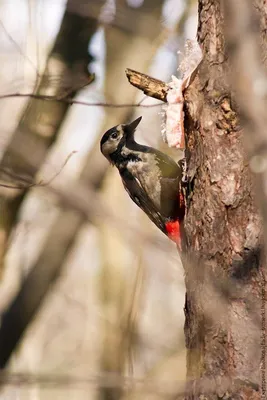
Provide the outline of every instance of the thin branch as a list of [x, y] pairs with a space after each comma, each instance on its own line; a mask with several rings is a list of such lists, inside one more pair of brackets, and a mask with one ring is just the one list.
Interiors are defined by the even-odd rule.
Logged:
[[38, 69], [28, 56], [23, 52], [21, 48], [18, 44], [13, 38], [7, 30], [1, 19], [0, 20], [0, 24], [3, 30], [8, 38], [13, 44], [16, 48], [20, 55], [22, 55], [24, 59], [26, 59], [33, 68], [35, 71], [37, 75], [37, 77], [41, 77], [40, 76]]
[[177, 380], [158, 380], [146, 378], [135, 378], [123, 377], [117, 374], [105, 373], [90, 375], [87, 378], [70, 375], [42, 374], [20, 373], [12, 373], [0, 372], [0, 383], [5, 385], [16, 386], [29, 386], [38, 384], [47, 387], [68, 387], [89, 385], [92, 386], [106, 388], [118, 388], [127, 389], [134, 387], [135, 391], [141, 389], [147, 393], [156, 393], [164, 395], [181, 396], [189, 393], [192, 395], [200, 395], [204, 390], [208, 393], [217, 393], [218, 383], [222, 393], [234, 387], [238, 390], [243, 384], [249, 389], [255, 386], [252, 382], [244, 381], [237, 379], [232, 381], [228, 378], [219, 376], [214, 378], [207, 377], [189, 381], [187, 383], [186, 388], [184, 388], [184, 382]]
[[46, 181], [42, 180], [38, 181], [32, 180], [28, 178], [15, 173], [4, 168], [0, 168], [0, 172], [2, 170], [3, 173], [12, 178], [17, 180], [18, 181], [24, 182], [24, 184], [13, 184], [0, 183], [0, 187], [2, 187], [12, 189], [28, 189], [32, 187], [45, 187], [50, 185], [60, 174], [70, 159], [77, 151], [72, 151], [67, 157], [63, 164], [60, 168], [50, 179]]
[[37, 186], [47, 186], [53, 182], [60, 174], [64, 168], [65, 167], [72, 156], [78, 152], [76, 151], [72, 151], [67, 157], [63, 164], [60, 168], [58, 172], [47, 181], [42, 181], [37, 182]]
[[149, 108], [158, 107], [162, 104], [146, 104], [146, 105], [138, 103], [139, 104], [129, 104], [125, 103], [119, 104], [100, 102], [93, 103], [84, 101], [74, 100], [72, 98], [59, 96], [60, 97], [54, 96], [45, 95], [30, 93], [12, 93], [8, 94], [0, 95], [0, 100], [10, 98], [33, 98], [39, 100], [66, 103], [70, 105], [80, 105], [92, 107], [116, 108], [125, 108], [129, 107], [138, 108], [138, 107], [145, 108]]
[[145, 378], [135, 378], [123, 377], [118, 374], [105, 373], [90, 375], [87, 378], [70, 375], [60, 375], [50, 374], [42, 375], [27, 373], [10, 373], [0, 372], [0, 383], [5, 385], [14, 386], [26, 386], [26, 387], [37, 384], [43, 387], [56, 387], [69, 388], [76, 387], [93, 386], [97, 388], [120, 388], [126, 390], [134, 387], [136, 391], [141, 389], [147, 393], [156, 393], [178, 395], [184, 394], [184, 382], [180, 381], [160, 382], [159, 381]]
[[[123, 377], [118, 374], [104, 374], [92, 375], [86, 378], [71, 375], [41, 374], [43, 375], [27, 373], [8, 373], [0, 372], [0, 382], [4, 384], [15, 386], [29, 386], [39, 384], [43, 386], [67, 387], [74, 386], [87, 385], [101, 387], [117, 387], [126, 388], [129, 386], [136, 385], [141, 386], [145, 383], [145, 379]], [[149, 389], [153, 392], [157, 392], [159, 390], [163, 392], [168, 388], [164, 388], [165, 385], [160, 385], [158, 381], [150, 381]], [[177, 388], [178, 384], [173, 382]]]

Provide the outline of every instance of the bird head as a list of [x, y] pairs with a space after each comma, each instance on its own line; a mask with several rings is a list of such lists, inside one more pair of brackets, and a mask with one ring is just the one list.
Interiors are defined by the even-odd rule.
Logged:
[[113, 154], [120, 150], [127, 141], [133, 138], [135, 130], [142, 118], [141, 116], [129, 124], [121, 124], [114, 127], [105, 132], [101, 140], [100, 144], [100, 148], [103, 155], [112, 163], [111, 156]]

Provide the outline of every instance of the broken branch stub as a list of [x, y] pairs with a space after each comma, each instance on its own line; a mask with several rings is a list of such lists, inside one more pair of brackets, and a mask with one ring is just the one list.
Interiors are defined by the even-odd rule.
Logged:
[[185, 149], [184, 124], [184, 92], [191, 84], [195, 77], [202, 59], [202, 52], [200, 47], [196, 41], [187, 43], [185, 56], [178, 69], [182, 74], [182, 78], [180, 79], [172, 75], [172, 81], [167, 84], [160, 80], [151, 77], [147, 75], [127, 68], [126, 71], [126, 75], [130, 83], [131, 84], [144, 92], [148, 96], [155, 98], [167, 103], [167, 106], [163, 106], [164, 114], [164, 121], [162, 125], [162, 130], [163, 140], [167, 143], [169, 147], [173, 147], [179, 149]]
[[141, 90], [147, 95], [167, 103], [164, 109], [165, 113], [165, 120], [162, 127], [163, 140], [171, 147], [175, 147], [183, 150], [185, 146], [184, 129], [183, 125], [184, 121], [184, 116], [183, 109], [184, 103], [183, 92], [188, 82], [188, 77], [186, 81], [173, 77], [172, 78], [172, 82], [168, 84], [144, 74], [130, 69], [126, 69], [126, 74], [128, 79], [131, 84]]
[[151, 77], [147, 75], [140, 72], [135, 71], [131, 69], [127, 68], [125, 72], [129, 82], [131, 84], [144, 92], [147, 96], [155, 98], [164, 102], [167, 102], [167, 93], [169, 89], [168, 85], [162, 81]]

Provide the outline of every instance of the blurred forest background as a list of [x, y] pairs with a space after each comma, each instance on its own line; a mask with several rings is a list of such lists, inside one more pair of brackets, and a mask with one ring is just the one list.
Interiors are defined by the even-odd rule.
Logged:
[[[197, 3], [193, 0], [0, 0], [0, 43], [1, 70], [0, 75], [1, 125], [0, 148], [1, 155], [0, 176], [0, 261], [1, 267], [0, 310], [3, 317], [0, 332], [0, 365], [8, 368], [9, 374], [2, 380], [0, 399], [66, 399], [171, 398], [173, 385], [182, 385], [185, 379], [184, 318], [184, 294], [183, 273], [175, 246], [157, 230], [143, 213], [133, 204], [124, 190], [116, 170], [109, 167], [99, 149], [99, 141], [103, 133], [111, 127], [142, 115], [143, 119], [137, 134], [137, 141], [168, 151], [161, 138], [161, 102], [145, 97], [129, 84], [125, 75], [125, 68], [131, 68], [168, 82], [172, 74], [177, 74], [179, 51], [183, 51], [186, 39], [195, 39], [197, 22]], [[172, 152], [172, 156], [178, 158], [178, 152]]]

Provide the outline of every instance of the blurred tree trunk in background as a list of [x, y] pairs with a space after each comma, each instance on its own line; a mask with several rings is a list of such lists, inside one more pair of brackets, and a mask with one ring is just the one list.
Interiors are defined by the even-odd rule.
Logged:
[[[126, 103], [131, 104], [135, 103], [136, 91], [128, 82], [125, 76], [125, 69], [129, 67], [146, 72], [149, 68], [160, 44], [162, 0], [145, 0], [142, 6], [138, 8], [129, 7], [124, 0], [118, 0], [117, 5], [117, 11], [114, 21], [114, 26], [107, 26], [105, 30], [106, 48], [106, 64], [105, 97], [109, 103]], [[129, 255], [125, 248], [125, 242], [123, 242], [123, 236], [115, 231], [113, 226], [103, 222], [101, 229], [102, 271], [100, 293], [103, 303], [103, 315], [105, 315], [104, 340], [100, 370], [124, 375], [126, 368], [128, 353], [124, 346], [126, 333], [124, 325], [126, 309], [125, 304], [127, 293], [131, 292], [131, 287], [125, 278], [129, 264]], [[118, 181], [117, 171], [112, 170], [104, 186], [104, 193], [110, 205], [116, 207], [118, 199], [120, 203], [121, 215], [126, 215], [132, 206], [124, 195], [120, 180]], [[102, 133], [111, 127], [120, 123], [125, 123], [135, 111], [131, 108], [106, 109], [105, 120], [101, 129]], [[96, 141], [93, 165], [105, 172], [107, 167], [107, 162], [99, 152], [99, 140]], [[118, 399], [122, 394], [122, 390], [115, 388], [103, 388], [100, 393], [100, 397], [104, 399]], [[94, 170], [87, 169], [86, 174], [90, 181]], [[118, 182], [120, 186], [116, 189]]]
[[[85, 224], [84, 216], [77, 215], [77, 210], [70, 211], [62, 210], [57, 217], [55, 222], [52, 226], [42, 251], [31, 271], [25, 280], [18, 294], [5, 314], [0, 332], [0, 348], [5, 349], [1, 362], [1, 367], [5, 366], [22, 335], [38, 309], [50, 285], [56, 279], [79, 230]], [[158, 35], [153, 42], [151, 35], [151, 26], [141, 24], [140, 32], [138, 24], [128, 23], [133, 30], [117, 28], [115, 18], [114, 25], [105, 27], [106, 43], [106, 59], [105, 94], [108, 102], [133, 104], [136, 96], [136, 90], [128, 84], [124, 71], [129, 66], [147, 72], [160, 43]], [[104, 344], [100, 370], [111, 371], [115, 373], [123, 373], [125, 366], [125, 355], [122, 351], [121, 344], [123, 340], [122, 315], [123, 297], [128, 288], [124, 278], [125, 264], [119, 257], [115, 260], [118, 249], [113, 249], [110, 243], [114, 236], [114, 226], [110, 227], [106, 224], [101, 229], [101, 246], [103, 267], [101, 281], [101, 299], [103, 299], [103, 313], [105, 320]], [[81, 183], [96, 191], [101, 188], [107, 170], [108, 164], [99, 149], [99, 135], [89, 154], [80, 178]], [[105, 120], [100, 133], [114, 125], [125, 121], [133, 111], [132, 107], [127, 108], [107, 108]], [[96, 1], [88, 2], [77, 2], [69, 0], [69, 10], [81, 18], [88, 19], [92, 16], [97, 17]], [[153, 35], [157, 32], [161, 32], [161, 12], [162, 0], [154, 1], [146, 1], [145, 15], [149, 15], [149, 20], [153, 20]], [[127, 21], [137, 15], [142, 16], [142, 12], [137, 13], [136, 9], [126, 6], [118, 9], [121, 22], [125, 18], [124, 27], [128, 26]], [[104, 397], [116, 397], [121, 391], [116, 389], [104, 389], [101, 393]], [[108, 315], [112, 315], [114, 334], [112, 334]], [[15, 326], [14, 335], [7, 337], [11, 326]], [[71, 222], [66, 231], [66, 217]], [[73, 36], [74, 47], [78, 38]], [[118, 334], [114, 343], [112, 339]], [[112, 251], [113, 257], [109, 257]], [[94, 7], [90, 7], [91, 2]]]
[[[61, 26], [53, 47], [48, 57], [45, 69], [37, 88], [36, 94], [54, 96], [55, 98], [74, 97], [77, 92], [91, 81], [93, 77], [88, 71], [88, 66], [92, 60], [88, 50], [89, 43], [98, 26], [97, 20], [89, 16], [82, 16], [69, 11], [69, 2], [66, 7]], [[57, 134], [69, 107], [68, 103], [29, 99], [25, 110], [1, 161], [0, 167], [1, 179], [20, 186], [22, 177], [32, 180], [45, 159], [49, 146], [55, 141]], [[1, 211], [0, 219], [1, 233], [0, 254], [2, 254], [0, 262], [2, 271], [5, 251], [10, 232], [16, 220], [19, 207], [26, 193], [26, 190], [8, 190], [8, 192], [2, 192], [0, 199]]]
[[[146, 73], [151, 65], [153, 58], [161, 43], [161, 13], [163, 0], [145, 0], [142, 6], [136, 9], [126, 5], [126, 0], [117, 1], [117, 9], [115, 18], [112, 25], [105, 25], [105, 39], [106, 49], [104, 94], [107, 102], [113, 104], [120, 103], [133, 104], [137, 94], [136, 89], [129, 84], [125, 74], [125, 69], [130, 68], [142, 71]], [[106, 108], [104, 121], [101, 127], [101, 135], [111, 127], [120, 123], [124, 123], [130, 118], [134, 111], [132, 107], [127, 108]], [[103, 169], [103, 177], [107, 168], [107, 160], [100, 154], [99, 147], [99, 138], [97, 137], [95, 143], [95, 152], [90, 153], [90, 163], [97, 166], [98, 170]], [[86, 168], [85, 177], [91, 181], [95, 171], [91, 168]], [[138, 23], [140, 19], [142, 23]]]
[[[190, 196], [185, 224], [185, 228], [189, 243], [189, 254], [183, 256], [185, 271], [186, 295], [185, 314], [186, 318], [185, 331], [187, 351], [187, 374], [189, 380], [196, 380], [196, 385], [188, 387], [189, 392], [186, 399], [200, 399], [202, 394], [206, 399], [225, 398], [260, 399], [262, 379], [261, 374], [267, 371], [260, 370], [262, 353], [261, 308], [265, 306], [262, 292], [265, 284], [263, 272], [264, 265], [261, 259], [261, 220], [254, 201], [255, 197], [251, 173], [244, 153], [242, 133], [233, 104], [232, 94], [228, 82], [229, 65], [225, 50], [222, 2], [215, 0], [199, 0], [199, 15], [198, 38], [204, 57], [197, 78], [186, 94], [187, 107], [186, 114], [186, 125], [188, 146], [187, 155], [190, 185]], [[267, 14], [266, 2], [258, 2], [258, 7], [263, 23], [261, 27], [263, 38], [266, 44]]]

